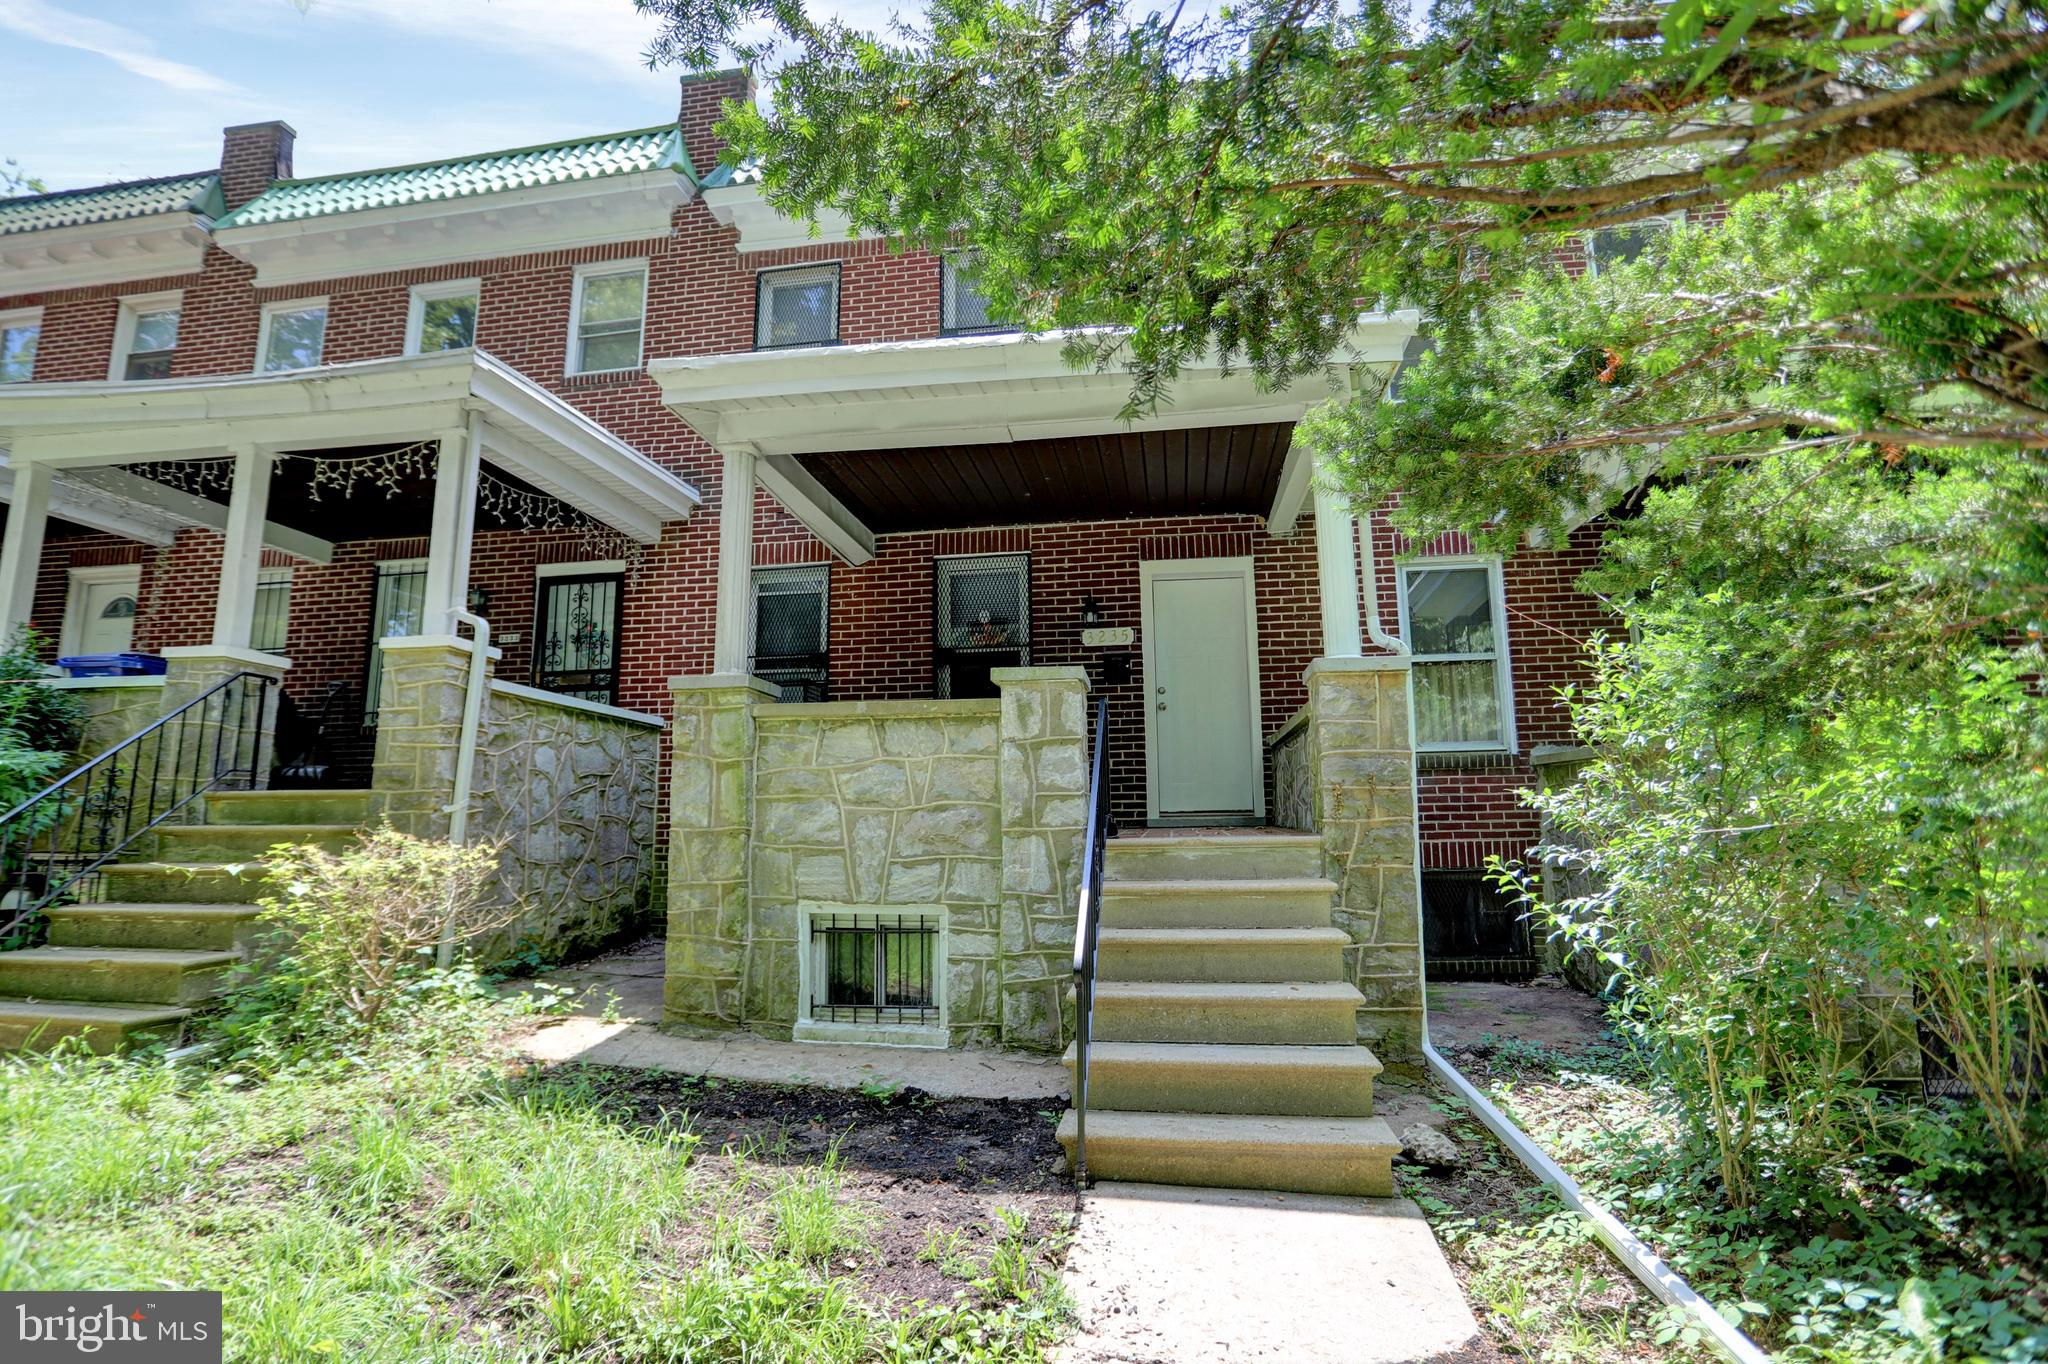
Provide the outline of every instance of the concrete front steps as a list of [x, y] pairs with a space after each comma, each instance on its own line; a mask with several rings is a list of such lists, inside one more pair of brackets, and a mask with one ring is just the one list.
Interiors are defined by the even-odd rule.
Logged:
[[367, 791], [218, 792], [205, 797], [202, 823], [159, 827], [153, 849], [138, 845], [135, 859], [101, 869], [106, 900], [50, 908], [48, 946], [0, 954], [0, 1051], [46, 1048], [75, 1035], [94, 1051], [108, 1052], [142, 1040], [175, 1040], [192, 1011], [217, 995], [232, 967], [248, 956], [263, 887], [260, 857], [273, 844], [310, 842], [332, 849], [343, 846], [370, 816]]
[[[1086, 1154], [1090, 1175], [1118, 1180], [1390, 1197], [1392, 1160], [1400, 1145], [1385, 1122], [1373, 1115], [1373, 1083], [1382, 1066], [1356, 1039], [1356, 1010], [1364, 999], [1344, 975], [1343, 951], [1350, 939], [1331, 922], [1336, 886], [1323, 876], [1320, 842], [1314, 835], [1259, 833], [1122, 837], [1108, 844], [1097, 966]], [[1078, 1123], [1071, 1109], [1060, 1124], [1059, 1139], [1074, 1158]], [[1071, 1074], [1078, 1061], [1072, 1046], [1065, 1057]]]

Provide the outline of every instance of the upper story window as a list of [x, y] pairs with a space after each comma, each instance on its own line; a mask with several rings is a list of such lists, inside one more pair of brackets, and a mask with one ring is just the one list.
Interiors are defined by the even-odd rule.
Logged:
[[261, 373], [311, 368], [321, 365], [327, 319], [327, 302], [324, 298], [267, 304], [263, 309], [258, 351], [257, 371]]
[[34, 367], [42, 316], [40, 309], [26, 309], [0, 313], [0, 383], [28, 381], [33, 378]]
[[757, 276], [757, 350], [836, 343], [839, 337], [840, 265], [833, 263], [764, 271]]
[[404, 353], [412, 355], [470, 348], [474, 345], [479, 298], [479, 284], [475, 279], [416, 286], [411, 290]]
[[940, 698], [991, 698], [1000, 694], [991, 677], [992, 669], [1029, 665], [1029, 556], [1020, 554], [988, 554], [935, 559], [934, 650], [935, 695]]
[[955, 252], [943, 256], [941, 267], [941, 331], [943, 335], [960, 335], [1011, 330], [1007, 325], [990, 320], [987, 297], [982, 293], [976, 275], [976, 260], [972, 253]]
[[647, 274], [645, 262], [604, 262], [578, 268], [575, 278], [567, 370], [571, 374], [624, 371], [638, 368], [641, 362]]
[[1649, 218], [1596, 230], [1586, 235], [1586, 248], [1589, 272], [1598, 274], [1601, 270], [1635, 262], [1655, 240], [1683, 221], [1681, 216]]
[[110, 378], [121, 380], [163, 379], [170, 377], [177, 344], [180, 319], [180, 296], [173, 295], [122, 300], [116, 332]]
[[783, 701], [823, 701], [828, 699], [828, 618], [829, 564], [755, 568], [754, 572], [753, 675], [780, 686]]
[[1417, 749], [1424, 751], [1495, 751], [1512, 749], [1512, 711], [1499, 560], [1425, 560], [1401, 566], [1401, 604], [1403, 631], [1411, 647]]

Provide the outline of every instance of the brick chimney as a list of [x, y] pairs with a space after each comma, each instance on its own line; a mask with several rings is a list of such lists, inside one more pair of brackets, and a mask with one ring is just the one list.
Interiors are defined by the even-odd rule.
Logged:
[[257, 197], [274, 181], [292, 177], [295, 131], [280, 119], [264, 122], [232, 126], [225, 129], [220, 167], [222, 192], [226, 208], [231, 211]]
[[722, 115], [722, 106], [727, 101], [751, 102], [755, 98], [756, 86], [752, 73], [743, 67], [712, 72], [688, 74], [681, 77], [681, 102], [679, 120], [685, 148], [698, 176], [707, 176], [717, 164], [726, 142], [711, 130]]

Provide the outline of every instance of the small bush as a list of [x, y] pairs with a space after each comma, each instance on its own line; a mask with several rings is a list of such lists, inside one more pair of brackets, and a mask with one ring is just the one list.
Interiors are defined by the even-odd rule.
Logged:
[[486, 997], [481, 981], [464, 965], [439, 969], [437, 952], [444, 941], [456, 946], [511, 922], [521, 907], [495, 902], [489, 888], [498, 867], [497, 845], [460, 845], [413, 837], [386, 826], [361, 835], [356, 844], [337, 854], [309, 845], [277, 845], [266, 856], [271, 892], [259, 901], [265, 938], [245, 985], [235, 993], [223, 1025], [230, 1035], [254, 1049], [289, 1049], [385, 1030], [399, 1020], [420, 1024]]

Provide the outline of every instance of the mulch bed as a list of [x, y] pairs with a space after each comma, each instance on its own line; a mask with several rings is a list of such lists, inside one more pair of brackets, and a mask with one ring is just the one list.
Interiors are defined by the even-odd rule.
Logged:
[[[751, 1165], [820, 1167], [836, 1152], [846, 1198], [868, 1205], [875, 1218], [866, 1248], [845, 1271], [876, 1304], [949, 1300], [967, 1290], [962, 1281], [917, 1258], [933, 1233], [960, 1232], [969, 1254], [981, 1255], [996, 1241], [998, 1207], [1025, 1214], [1033, 1239], [1060, 1238], [1073, 1208], [1073, 1192], [1055, 1136], [1055, 1101], [942, 1098], [911, 1087], [886, 1094], [737, 1082], [697, 1076], [626, 1072], [589, 1067], [575, 1075], [647, 1125], [684, 1126], [702, 1139], [695, 1161], [715, 1179], [735, 1168], [734, 1152]], [[756, 1209], [757, 1221], [766, 1229], [765, 1209]], [[689, 1259], [693, 1249], [686, 1238], [681, 1253]]]

